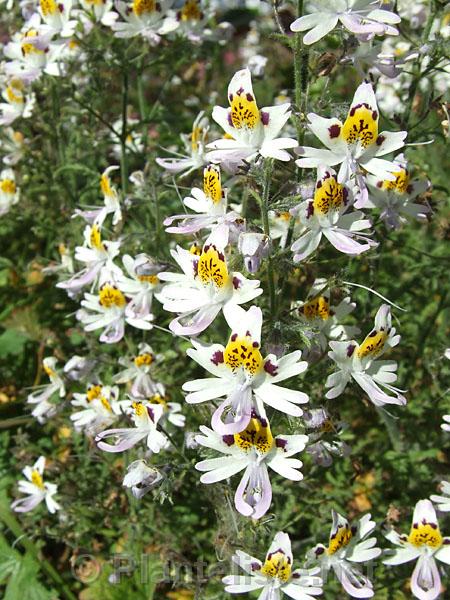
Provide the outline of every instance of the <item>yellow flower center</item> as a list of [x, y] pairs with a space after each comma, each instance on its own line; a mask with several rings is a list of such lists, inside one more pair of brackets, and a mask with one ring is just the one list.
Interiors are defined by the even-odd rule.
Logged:
[[191, 145], [192, 151], [193, 153], [198, 152], [199, 146], [199, 144], [202, 138], [203, 134], [203, 130], [201, 127], [195, 126], [194, 126], [192, 130], [191, 139]]
[[198, 0], [187, 0], [184, 5], [179, 14], [179, 16], [182, 21], [195, 20], [202, 20], [203, 14], [200, 8]]
[[143, 353], [138, 355], [134, 358], [134, 362], [135, 366], [140, 367], [147, 365], [151, 365], [152, 364], [154, 360], [154, 356], [150, 353]]
[[342, 129], [342, 136], [349, 145], [360, 141], [364, 148], [376, 142], [378, 134], [378, 113], [366, 104], [361, 104], [351, 108]]
[[[6, 95], [9, 103], [19, 103], [21, 104], [24, 103], [24, 98], [22, 93], [23, 85], [20, 81], [15, 80], [8, 85], [6, 89]], [[23, 140], [23, 134], [22, 136], [22, 142]]]
[[352, 538], [352, 532], [348, 524], [348, 523], [338, 526], [337, 531], [330, 537], [329, 546], [327, 550], [327, 554], [331, 555], [335, 553], [342, 548], [348, 545]]
[[93, 385], [89, 386], [87, 390], [86, 395], [88, 402], [90, 402], [100, 397], [101, 395], [102, 390], [102, 386], [97, 384], [98, 385]]
[[145, 416], [147, 412], [146, 408], [142, 402], [133, 402], [132, 405], [132, 409], [133, 407], [136, 416], [141, 417]]
[[142, 16], [144, 14], [148, 14], [154, 12], [156, 8], [156, 0], [133, 0], [132, 8], [134, 13], [138, 16]]
[[196, 255], [200, 256], [202, 251], [200, 246], [196, 243], [195, 243], [193, 244], [192, 244], [189, 250], [190, 253]]
[[443, 542], [443, 539], [438, 525], [437, 524], [425, 522], [426, 523], [414, 524], [408, 537], [408, 542], [417, 547], [420, 547], [426, 545], [433, 548], [437, 548], [441, 546]]
[[56, 375], [55, 371], [50, 367], [47, 364], [43, 363], [43, 369], [44, 371], [47, 375], [50, 378]]
[[238, 337], [234, 333], [225, 348], [223, 355], [225, 364], [235, 373], [242, 366], [249, 374], [254, 375], [261, 371], [264, 363], [263, 358], [259, 349], [259, 344], [253, 341], [249, 335], [244, 337]]
[[317, 182], [314, 195], [313, 204], [314, 212], [324, 215], [328, 214], [332, 210], [338, 210], [344, 202], [344, 186], [338, 183], [335, 176], [327, 173], [322, 179]]
[[165, 412], [168, 408], [167, 398], [157, 393], [150, 397], [148, 400], [151, 404], [157, 404], [161, 405], [164, 408]]
[[406, 193], [408, 188], [410, 179], [408, 171], [405, 169], [401, 169], [401, 170], [392, 174], [397, 178], [393, 181], [385, 180], [382, 185], [383, 189], [396, 192], [400, 194]]
[[[33, 44], [25, 42], [21, 44], [21, 49], [23, 56], [34, 54], [39, 54], [43, 55], [45, 51], [38, 48]], [[31, 29], [24, 34], [23, 38], [24, 40], [28, 38], [37, 36], [38, 34], [37, 30]]]
[[103, 250], [104, 248], [101, 237], [101, 233], [99, 227], [95, 224], [91, 227], [89, 241], [91, 247], [99, 250]]
[[268, 555], [264, 564], [260, 572], [270, 578], [276, 578], [284, 582], [288, 581], [290, 577], [292, 567], [289, 558], [280, 550]]
[[203, 189], [206, 196], [212, 200], [215, 205], [220, 202], [222, 198], [222, 193], [221, 180], [220, 169], [214, 165], [210, 165], [204, 169], [203, 180]]
[[255, 99], [251, 93], [245, 93], [243, 89], [236, 91], [236, 94], [230, 94], [229, 100], [231, 109], [231, 119], [233, 126], [237, 129], [245, 128], [254, 129], [260, 122], [260, 113], [256, 103]]
[[46, 17], [50, 15], [54, 15], [56, 12], [60, 12], [59, 9], [57, 2], [54, 0], [40, 0], [40, 5], [43, 16]]
[[100, 395], [100, 400], [102, 405], [108, 412], [112, 412], [112, 409], [110, 404], [107, 398], [102, 395], [101, 397]]
[[15, 194], [16, 190], [16, 185], [14, 181], [10, 179], [2, 179], [4, 180], [0, 180], [0, 189], [3, 193], [8, 194]]
[[41, 475], [38, 470], [34, 469], [31, 474], [31, 480], [33, 484], [41, 489], [45, 489], [42, 476]]
[[139, 281], [148, 283], [154, 285], [158, 284], [159, 283], [159, 279], [158, 276], [154, 275], [140, 275], [137, 277]]
[[330, 315], [330, 309], [329, 302], [327, 298], [323, 296], [319, 296], [307, 302], [300, 308], [300, 312], [303, 314], [306, 319], [310, 320], [314, 319], [318, 317], [323, 320], [327, 320]]
[[115, 287], [109, 284], [104, 284], [99, 292], [99, 301], [101, 305], [106, 308], [110, 308], [114, 306], [120, 308], [126, 305], [126, 301], [125, 297], [121, 291]]
[[205, 285], [211, 282], [220, 289], [228, 283], [229, 278], [227, 266], [224, 255], [217, 250], [214, 246], [210, 246], [204, 248], [199, 258], [197, 268], [199, 277], [202, 283]]
[[270, 427], [267, 421], [256, 418], [252, 418], [244, 431], [234, 435], [234, 443], [243, 451], [247, 452], [253, 449], [262, 454], [268, 453], [272, 448], [274, 444], [274, 439], [271, 433]]
[[[14, 142], [18, 145], [24, 144], [23, 143], [24, 139], [24, 135], [20, 132], [18, 131], [14, 131], [12, 135]], [[20, 102], [24, 102], [23, 101], [22, 95], [18, 101]]]
[[367, 356], [375, 357], [380, 354], [384, 347], [385, 343], [388, 338], [388, 333], [385, 331], [381, 331], [373, 330], [365, 339], [359, 347], [357, 351], [357, 355], [359, 358], [363, 358]]
[[89, 4], [94, 5], [98, 5], [100, 6], [105, 4], [105, 0], [84, 0]]
[[107, 174], [102, 174], [100, 180], [100, 184], [101, 192], [102, 192], [104, 196], [110, 197], [115, 196], [114, 192], [111, 186], [111, 182]]

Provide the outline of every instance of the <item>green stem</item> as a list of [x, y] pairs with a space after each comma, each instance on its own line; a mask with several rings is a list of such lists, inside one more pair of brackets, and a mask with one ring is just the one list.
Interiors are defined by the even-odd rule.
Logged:
[[[269, 158], [265, 163], [264, 181], [261, 202], [261, 215], [264, 233], [269, 241], [270, 243], [270, 229], [268, 212], [269, 210], [269, 206], [270, 186], [273, 167], [272, 161]], [[270, 249], [267, 265], [269, 294], [270, 303], [271, 319], [276, 315], [276, 306], [275, 283], [272, 258]]]
[[63, 596], [68, 600], [77, 600], [76, 596], [69, 590], [66, 584], [59, 574], [49, 562], [41, 556], [38, 549], [32, 541], [28, 538], [26, 533], [22, 529], [18, 522], [6, 507], [0, 505], [0, 518], [8, 529], [13, 533], [16, 538], [17, 543], [20, 543], [25, 550], [36, 559], [42, 571], [44, 571], [53, 581], [59, 588]]
[[128, 133], [127, 128], [127, 116], [128, 94], [128, 73], [125, 65], [123, 71], [122, 98], [122, 121], [121, 144], [121, 169], [122, 191], [123, 195], [126, 195], [128, 184], [128, 176], [127, 153], [126, 142]]
[[383, 422], [385, 426], [393, 448], [397, 452], [402, 452], [402, 443], [399, 430], [396, 425], [395, 421], [383, 408], [379, 407], [375, 407], [378, 414]]

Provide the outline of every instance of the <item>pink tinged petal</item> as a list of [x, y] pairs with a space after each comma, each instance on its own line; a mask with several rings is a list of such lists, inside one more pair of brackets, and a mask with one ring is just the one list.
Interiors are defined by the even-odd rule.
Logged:
[[226, 395], [234, 388], [234, 382], [225, 382], [217, 378], [206, 378], [204, 379], [195, 380], [187, 382], [183, 385], [183, 390], [191, 392], [187, 395], [185, 399], [187, 403], [194, 404], [200, 403]]
[[232, 560], [235, 564], [239, 566], [242, 570], [251, 575], [256, 571], [260, 570], [262, 566], [261, 561], [245, 552], [237, 549], [235, 555], [233, 555]]
[[124, 335], [124, 322], [122, 317], [119, 318], [106, 327], [99, 338], [100, 342], [111, 344], [116, 343], [122, 339]]
[[[201, 308], [197, 313], [192, 316], [188, 315], [182, 315], [172, 321], [169, 326], [170, 330], [177, 335], [197, 335], [206, 329], [214, 320], [222, 308], [220, 304], [215, 305], [209, 305]], [[186, 324], [182, 324], [184, 320]]]
[[[221, 403], [212, 416], [211, 424], [214, 430], [221, 435], [230, 435], [242, 432], [248, 425], [250, 421], [252, 412], [252, 392], [250, 387], [246, 386], [239, 386]], [[232, 407], [235, 414], [228, 412], [226, 418], [226, 422], [222, 422], [222, 415], [228, 407]]]
[[253, 463], [247, 467], [246, 471], [235, 493], [235, 504], [237, 511], [246, 516], [250, 516], [254, 519], [259, 519], [267, 512], [270, 506], [272, 497], [272, 490], [266, 466], [264, 463], [259, 464]]
[[193, 160], [190, 158], [156, 158], [155, 160], [158, 165], [166, 170], [170, 173], [176, 174], [184, 170], [193, 166]]
[[380, 9], [376, 9], [372, 11], [367, 15], [367, 19], [372, 19], [383, 23], [396, 24], [400, 22], [401, 20], [400, 16], [390, 11]]
[[249, 581], [249, 578], [244, 576], [234, 576], [230, 575], [223, 578], [222, 581], [225, 585], [225, 591], [234, 594], [238, 594], [245, 593], [263, 588], [265, 584], [265, 582], [255, 579]]
[[405, 405], [407, 400], [397, 391], [394, 396], [390, 396], [383, 391], [370, 376], [364, 373], [358, 372], [351, 375], [360, 386], [367, 394], [372, 402], [377, 406], [381, 406], [384, 404], [390, 404]]
[[273, 408], [291, 416], [300, 417], [303, 413], [302, 409], [295, 404], [306, 402], [306, 394], [271, 384], [265, 384], [255, 390], [255, 397]]
[[306, 258], [316, 250], [320, 243], [322, 235], [321, 229], [316, 231], [308, 231], [297, 240], [294, 243], [291, 247], [291, 250], [295, 253], [293, 258], [294, 262], [298, 262], [303, 260]]
[[347, 563], [335, 565], [334, 569], [338, 578], [346, 592], [351, 596], [355, 598], [369, 598], [373, 597], [374, 593], [372, 585], [369, 579], [360, 573], [356, 568], [353, 568]]
[[380, 34], [384, 33], [385, 29], [384, 25], [375, 22], [369, 23], [363, 23], [361, 18], [355, 15], [345, 14], [339, 15], [339, 19], [346, 29], [356, 34]]
[[39, 495], [35, 494], [27, 497], [15, 500], [11, 505], [11, 509], [15, 512], [23, 513], [28, 512], [32, 510], [44, 499], [44, 495]]
[[[148, 430], [140, 431], [136, 429], [110, 429], [102, 432], [96, 436], [95, 440], [99, 448], [104, 451], [114, 453], [122, 452], [132, 447], [148, 435]], [[110, 437], [116, 437], [117, 441], [113, 446], [103, 441], [103, 440]]]
[[420, 600], [435, 600], [440, 595], [441, 587], [441, 582], [439, 572], [433, 556], [421, 555], [417, 562], [411, 578], [411, 592]]
[[368, 104], [373, 110], [377, 110], [377, 104], [375, 94], [373, 88], [371, 84], [367, 82], [364, 82], [360, 84], [355, 92], [354, 97], [352, 101], [351, 108], [356, 106], [360, 104]]
[[318, 24], [304, 36], [303, 41], [305, 45], [310, 45], [315, 43], [325, 36], [335, 28], [338, 22], [338, 15], [332, 14], [328, 17], [324, 16]]
[[351, 233], [344, 232], [344, 230], [338, 231], [330, 228], [323, 231], [325, 236], [335, 248], [341, 252], [352, 255], [358, 255], [370, 249], [372, 244], [368, 243], [361, 244], [354, 239]]
[[319, 24], [322, 19], [322, 14], [310, 14], [301, 17], [295, 20], [291, 25], [290, 29], [294, 32], [300, 32], [305, 31], [314, 27]]

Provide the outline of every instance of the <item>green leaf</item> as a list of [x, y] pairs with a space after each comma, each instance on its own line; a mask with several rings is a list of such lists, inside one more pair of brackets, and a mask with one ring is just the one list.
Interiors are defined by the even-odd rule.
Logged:
[[24, 346], [27, 340], [26, 336], [16, 330], [12, 329], [5, 330], [0, 337], [0, 358], [3, 358], [9, 355], [13, 355], [16, 356], [22, 354]]

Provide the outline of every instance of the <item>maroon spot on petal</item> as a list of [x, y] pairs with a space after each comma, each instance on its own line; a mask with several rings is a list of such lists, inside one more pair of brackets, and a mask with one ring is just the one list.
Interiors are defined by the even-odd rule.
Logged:
[[232, 119], [231, 114], [232, 113], [228, 112], [227, 117], [228, 122], [231, 127], [235, 127], [234, 126]]
[[351, 531], [352, 535], [356, 535], [357, 531], [357, 527], [353, 525], [351, 528]]
[[377, 330], [373, 330], [373, 331], [369, 333], [368, 337], [375, 337], [377, 334]]
[[242, 86], [238, 89], [240, 90], [237, 90], [237, 94], [240, 95], [244, 92], [244, 88]]
[[232, 281], [234, 289], [239, 289], [241, 286], [241, 281], [238, 277], [234, 276]]
[[229, 94], [229, 98], [228, 96], [230, 102], [232, 102], [233, 98], [233, 94]]
[[309, 202], [307, 207], [306, 218], [309, 219], [314, 213], [314, 206], [312, 201], [310, 202]]
[[285, 449], [287, 445], [287, 440], [280, 438], [276, 438], [275, 441], [276, 447], [285, 450]]
[[261, 111], [260, 114], [263, 125], [267, 126], [269, 122], [269, 113], [265, 111]]
[[379, 135], [376, 140], [376, 144], [379, 146], [381, 146], [385, 140], [386, 139], [385, 136], [381, 135]]
[[317, 189], [320, 189], [322, 186], [322, 181], [320, 180], [318, 180], [316, 186]]
[[269, 359], [268, 361], [266, 361], [264, 365], [264, 369], [269, 375], [274, 376], [278, 373], [277, 372], [278, 367], [271, 362]]
[[261, 567], [260, 567], [259, 563], [253, 562], [251, 564], [251, 570], [254, 571], [260, 570]]
[[382, 181], [378, 181], [376, 185], [377, 185], [378, 188], [381, 188], [383, 184], [383, 183]]
[[450, 538], [444, 538], [443, 543], [445, 545], [449, 545], [450, 543]]
[[61, 14], [62, 13], [64, 12], [64, 5], [60, 3], [59, 5], [58, 3], [58, 8]]
[[294, 572], [295, 573], [292, 573], [291, 577], [294, 579], [298, 579], [302, 576], [298, 573]]
[[334, 124], [328, 128], [329, 134], [329, 136], [331, 139], [339, 137], [341, 130], [341, 129], [340, 125], [336, 124]]
[[248, 93], [247, 92], [246, 97], [249, 102], [252, 102], [254, 99], [252, 95], [253, 94]]
[[323, 554], [325, 550], [323, 547], [319, 547], [315, 549], [315, 552], [316, 556]]
[[216, 351], [211, 359], [211, 362], [217, 366], [219, 364], [224, 363], [224, 359], [223, 352], [221, 351]]
[[343, 187], [343, 200], [345, 205], [347, 204], [348, 200], [348, 194], [349, 196], [348, 189], [345, 187]]
[[147, 406], [147, 411], [150, 418], [154, 423], [154, 413], [152, 408]]
[[255, 348], [258, 348], [259, 346], [258, 342], [254, 341], [256, 342], [253, 342], [252, 346]]
[[236, 340], [238, 336], [237, 332], [236, 334], [235, 332], [233, 335], [232, 333], [231, 340], [232, 342], [236, 341]]
[[356, 346], [352, 344], [350, 344], [347, 348], [347, 357], [351, 357], [354, 351]]
[[377, 111], [373, 111], [372, 113], [372, 117], [375, 121], [378, 117], [378, 115]]
[[413, 185], [411, 184], [409, 184], [406, 189], [407, 193], [410, 194], [412, 193], [413, 189]]
[[228, 446], [232, 446], [234, 443], [234, 436], [230, 434], [228, 435], [221, 436], [224, 443]]
[[437, 524], [435, 523], [430, 523], [430, 525], [433, 529], [437, 529]]
[[222, 253], [218, 253], [218, 256], [221, 261], [224, 261], [225, 259], [224, 254]]
[[251, 334], [249, 330], [246, 331], [246, 336], [249, 337], [251, 337]]

